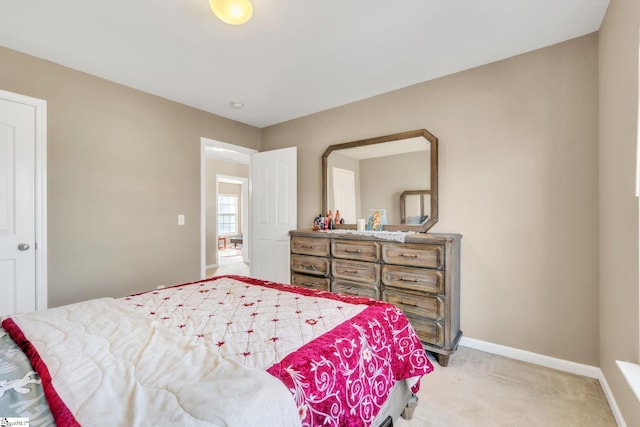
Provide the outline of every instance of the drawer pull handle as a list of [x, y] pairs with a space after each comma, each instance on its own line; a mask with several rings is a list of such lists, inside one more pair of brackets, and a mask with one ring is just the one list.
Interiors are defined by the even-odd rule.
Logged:
[[401, 276], [400, 281], [414, 283], [418, 283], [421, 281], [418, 279], [413, 279], [402, 277]]
[[359, 249], [346, 249], [345, 252], [350, 253], [357, 253], [355, 254], [361, 253], [361, 250]]
[[314, 271], [316, 270], [316, 266], [314, 265], [302, 265], [303, 268], [308, 270], [312, 270]]
[[357, 274], [358, 274], [358, 271], [356, 270], [343, 270], [341, 271], [340, 272], [340, 273]]
[[416, 303], [403, 301], [401, 299], [400, 303], [403, 305], [415, 307], [419, 307], [420, 306]]
[[312, 245], [301, 245], [301, 248], [308, 249], [312, 249], [315, 247]]
[[409, 254], [401, 253], [400, 255], [401, 257], [412, 258], [417, 258], [420, 257], [416, 254]]

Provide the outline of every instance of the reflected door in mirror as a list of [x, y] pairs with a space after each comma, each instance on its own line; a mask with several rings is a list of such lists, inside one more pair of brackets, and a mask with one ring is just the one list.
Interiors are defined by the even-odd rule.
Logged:
[[339, 211], [341, 217], [345, 223], [355, 223], [357, 218], [356, 211], [356, 198], [355, 175], [354, 171], [333, 167], [332, 170], [332, 192], [331, 199], [334, 201], [332, 211]]

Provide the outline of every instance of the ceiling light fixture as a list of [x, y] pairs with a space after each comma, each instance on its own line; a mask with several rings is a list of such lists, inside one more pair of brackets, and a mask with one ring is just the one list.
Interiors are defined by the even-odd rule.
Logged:
[[233, 25], [240, 25], [245, 23], [252, 17], [253, 11], [253, 7], [250, 0], [209, 0], [209, 6], [213, 13], [221, 20], [226, 23]]
[[242, 102], [238, 101], [234, 101], [230, 103], [231, 107], [235, 109], [242, 109], [244, 105]]

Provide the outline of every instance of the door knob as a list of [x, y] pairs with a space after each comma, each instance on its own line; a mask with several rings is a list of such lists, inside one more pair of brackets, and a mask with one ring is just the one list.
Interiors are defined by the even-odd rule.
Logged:
[[30, 247], [30, 245], [25, 243], [22, 243], [18, 245], [18, 249], [21, 251], [25, 251], [29, 249]]

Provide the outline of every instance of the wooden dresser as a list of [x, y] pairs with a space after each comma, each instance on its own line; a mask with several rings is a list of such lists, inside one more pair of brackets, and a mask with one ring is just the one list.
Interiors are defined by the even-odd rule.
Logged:
[[451, 354], [456, 350], [462, 334], [459, 318], [460, 296], [460, 241], [462, 236], [458, 234], [443, 234], [419, 233], [406, 236], [403, 244], [386, 239], [352, 233], [317, 232], [308, 230], [290, 231], [291, 241], [291, 284], [350, 295], [371, 297], [389, 302], [403, 310], [422, 341], [426, 350], [435, 353], [440, 365], [447, 366]]

